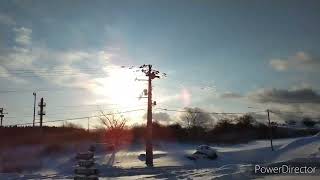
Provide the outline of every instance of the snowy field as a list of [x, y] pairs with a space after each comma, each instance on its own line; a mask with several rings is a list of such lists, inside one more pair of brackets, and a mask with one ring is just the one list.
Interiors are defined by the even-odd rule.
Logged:
[[[99, 179], [201, 179], [306, 179], [319, 179], [320, 159], [320, 135], [313, 136], [300, 138], [275, 140], [274, 143], [275, 151], [271, 151], [269, 142], [268, 140], [254, 141], [246, 144], [218, 146], [212, 145], [218, 152], [218, 158], [215, 160], [208, 160], [204, 159], [193, 161], [186, 158], [185, 155], [192, 154], [195, 150], [198, 144], [157, 143], [154, 153], [154, 168], [145, 167], [143, 154], [144, 150], [143, 146], [132, 147], [132, 148], [114, 153], [105, 151], [103, 145], [98, 145], [95, 156], [96, 166], [100, 170]], [[89, 144], [85, 144], [75, 147], [70, 147], [69, 150], [59, 154], [42, 156], [31, 155], [42, 147], [21, 148], [7, 152], [2, 152], [1, 156], [12, 156], [16, 157], [14, 164], [22, 164], [25, 170], [20, 173], [4, 173], [0, 174], [0, 179], [73, 179], [73, 171], [76, 163], [75, 156], [76, 152], [86, 149]], [[289, 165], [312, 165], [318, 167], [318, 175], [314, 176], [270, 175], [266, 176], [262, 175], [256, 175], [252, 173], [254, 165], [276, 165], [280, 162]], [[0, 164], [1, 169], [3, 164]]]

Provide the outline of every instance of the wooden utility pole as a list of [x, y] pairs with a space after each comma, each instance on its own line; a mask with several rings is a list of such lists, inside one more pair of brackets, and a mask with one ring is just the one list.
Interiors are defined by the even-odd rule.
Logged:
[[150, 65], [148, 65], [148, 99], [147, 116], [147, 133], [146, 150], [146, 164], [149, 166], [153, 166], [153, 153], [152, 136], [152, 76], [149, 74], [151, 74], [152, 66]]
[[87, 130], [89, 133], [90, 125], [90, 118], [88, 116], [87, 121]]
[[0, 114], [1, 122], [0, 127], [3, 127], [3, 118], [5, 113], [2, 111], [5, 109], [1, 108], [0, 109]]
[[267, 109], [268, 123], [269, 121], [268, 125], [269, 123], [269, 132], [270, 140], [270, 144], [272, 151], [274, 151], [273, 142], [273, 136], [272, 127], [270, 119], [270, 111], [271, 110]]
[[148, 88], [147, 93], [148, 97], [147, 118], [147, 123], [146, 142], [146, 165], [150, 167], [154, 166], [153, 165], [153, 153], [152, 134], [152, 91], [152, 80], [156, 78], [160, 78], [159, 73], [160, 72], [152, 69], [152, 65], [143, 65], [139, 67], [142, 68], [142, 72], [144, 72], [148, 78]]
[[39, 116], [40, 114], [40, 127], [42, 127], [43, 121], [43, 115], [45, 115], [45, 113], [43, 109], [46, 105], [46, 103], [45, 103], [43, 98], [42, 97], [39, 104], [40, 110], [38, 113]]
[[33, 92], [34, 99], [34, 103], [33, 116], [33, 128], [35, 126], [35, 122], [36, 108], [36, 94], [37, 93]]

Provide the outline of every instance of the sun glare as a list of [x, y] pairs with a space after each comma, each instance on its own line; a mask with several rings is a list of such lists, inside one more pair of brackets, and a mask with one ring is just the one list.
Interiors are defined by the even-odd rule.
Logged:
[[108, 103], [116, 104], [120, 106], [121, 107], [133, 107], [138, 106], [142, 104], [143, 99], [139, 100], [138, 98], [141, 93], [146, 87], [145, 88], [145, 83], [135, 81], [136, 76], [137, 75], [132, 72], [125, 69], [116, 68], [108, 71], [108, 77], [96, 80], [99, 82], [100, 86], [96, 88], [95, 87], [95, 92], [102, 94], [106, 97], [106, 101], [108, 101]]

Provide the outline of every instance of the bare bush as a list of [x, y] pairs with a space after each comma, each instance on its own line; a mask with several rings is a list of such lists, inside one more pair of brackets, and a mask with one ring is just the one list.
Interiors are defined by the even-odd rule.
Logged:
[[127, 145], [131, 142], [132, 138], [130, 131], [127, 129], [126, 125], [127, 121], [122, 115], [118, 116], [114, 115], [115, 114], [110, 115], [106, 114], [103, 112], [101, 112], [102, 116], [100, 119], [101, 122], [104, 127], [105, 131], [104, 138], [105, 136], [105, 141], [111, 145], [112, 146], [117, 150], [118, 149], [125, 145]]

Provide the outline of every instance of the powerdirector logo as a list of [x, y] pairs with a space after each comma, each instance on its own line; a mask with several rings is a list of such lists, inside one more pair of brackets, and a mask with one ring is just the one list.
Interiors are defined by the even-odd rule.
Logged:
[[258, 164], [253, 166], [253, 174], [258, 175], [298, 175], [296, 176], [301, 175], [320, 176], [320, 163], [308, 163], [302, 162], [304, 163], [294, 162], [290, 162], [286, 163], [278, 163], [266, 165], [258, 165]]

